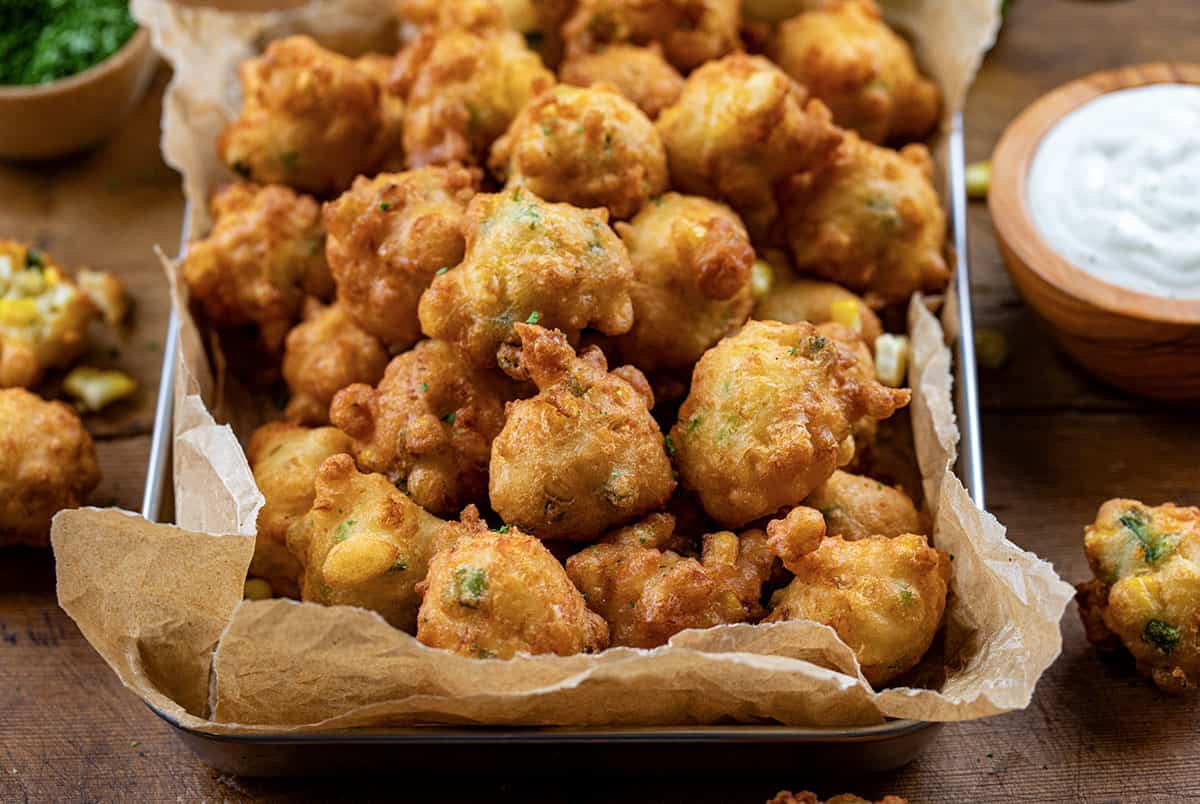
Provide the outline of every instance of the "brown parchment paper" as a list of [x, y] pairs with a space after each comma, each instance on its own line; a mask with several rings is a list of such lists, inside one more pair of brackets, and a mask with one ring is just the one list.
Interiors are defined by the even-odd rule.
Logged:
[[[1060, 652], [1059, 621], [1072, 593], [1047, 563], [1011, 544], [997, 520], [976, 508], [953, 473], [958, 437], [951, 392], [950, 356], [941, 326], [919, 297], [910, 304], [912, 427], [925, 495], [934, 517], [934, 542], [955, 556], [945, 634], [923, 664], [934, 688], [900, 687], [874, 692], [862, 677], [853, 654], [829, 627], [806, 622], [727, 626], [681, 633], [653, 652], [619, 647], [598, 655], [521, 657], [507, 662], [468, 659], [426, 648], [370, 611], [281, 600], [241, 602], [242, 583], [252, 552], [255, 517], [262, 503], [238, 440], [254, 424], [206, 363], [202, 335], [191, 320], [170, 261], [164, 260], [182, 326], [176, 389], [175, 494], [178, 526], [154, 525], [122, 512], [87, 509], [60, 513], [53, 528], [61, 604], [128, 687], [187, 726], [225, 733], [304, 731], [427, 724], [598, 725], [776, 721], [792, 725], [847, 726], [878, 724], [890, 716], [942, 721], [986, 716], [1027, 706], [1037, 679]], [[240, 13], [148, 0], [134, 0], [132, 9], [176, 70], [164, 109], [163, 154], [184, 176], [193, 234], [209, 226], [203, 201], [215, 184], [231, 179], [216, 157], [213, 140], [239, 106], [236, 64], [276, 36], [302, 30], [347, 53], [385, 46], [397, 29], [386, 0], [326, 0], [283, 11]], [[946, 121], [958, 107], [998, 24], [998, 0], [899, 0], [887, 4], [890, 18], [912, 38], [924, 67], [940, 82], [947, 96]]]

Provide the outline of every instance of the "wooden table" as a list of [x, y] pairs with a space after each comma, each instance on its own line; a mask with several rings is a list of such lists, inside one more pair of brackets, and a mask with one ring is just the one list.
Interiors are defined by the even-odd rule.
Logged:
[[[1044, 678], [1028, 711], [945, 727], [929, 752], [905, 769], [879, 778], [842, 780], [763, 775], [749, 767], [740, 779], [708, 779], [697, 768], [663, 769], [673, 782], [643, 782], [619, 795], [604, 783], [617, 775], [606, 769], [571, 789], [513, 781], [432, 779], [417, 800], [762, 801], [781, 788], [905, 795], [915, 801], [1164, 801], [1200, 797], [1200, 761], [1196, 756], [1200, 699], [1167, 699], [1138, 677], [1127, 663], [1101, 661], [1085, 642], [1072, 606], [1064, 622], [1064, 654]], [[1156, 407], [1108, 390], [1081, 374], [1056, 353], [1010, 285], [992, 241], [986, 209], [978, 204], [970, 211], [977, 323], [1007, 334], [1011, 354], [1005, 367], [981, 372], [986, 472], [990, 509], [1008, 525], [1014, 541], [1045, 556], [1072, 583], [1086, 577], [1080, 535], [1102, 500], [1117, 495], [1200, 505], [1200, 415]], [[331, 782], [234, 780], [203, 767], [116, 679], [55, 604], [52, 557], [46, 552], [9, 550], [0, 558], [0, 800], [329, 800], [347, 795], [351, 788]], [[173, 252], [182, 208], [176, 176], [161, 164], [156, 144], [160, 83], [120, 136], [95, 154], [52, 166], [0, 168], [0, 234], [30, 239], [65, 262], [120, 271], [141, 303], [131, 329], [120, 344], [121, 360], [144, 384], [140, 401], [87, 423], [97, 433], [105, 478], [95, 500], [137, 510], [140, 500], [166, 309], [164, 282], [150, 249], [156, 243]], [[968, 107], [968, 157], [985, 158], [1006, 122], [1043, 91], [1091, 70], [1148, 60], [1196, 57], [1195, 0], [1100, 2], [1017, 0], [1001, 38], [979, 76]], [[368, 792], [379, 799], [411, 793], [423, 780], [386, 778]]]

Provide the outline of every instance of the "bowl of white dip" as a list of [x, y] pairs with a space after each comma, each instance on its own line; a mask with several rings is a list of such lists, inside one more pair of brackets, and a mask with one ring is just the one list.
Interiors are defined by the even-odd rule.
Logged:
[[1137, 395], [1172, 402], [1200, 402], [1200, 64], [1154, 63], [1095, 73], [1061, 87], [1040, 98], [1009, 125], [993, 153], [989, 208], [1000, 248], [1014, 284], [1050, 329], [1063, 350], [1101, 380]]

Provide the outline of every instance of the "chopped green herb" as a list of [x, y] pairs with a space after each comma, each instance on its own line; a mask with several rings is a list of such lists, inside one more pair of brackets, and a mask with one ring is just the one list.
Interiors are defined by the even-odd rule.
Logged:
[[1142, 640], [1156, 648], [1160, 652], [1165, 655], [1172, 653], [1180, 641], [1181, 637], [1181, 629], [1158, 619], [1151, 619], [1146, 623], [1142, 635]]
[[426, 383], [422, 383], [420, 387], [421, 392], [423, 393], [427, 393], [428, 391], [428, 384]]
[[531, 325], [537, 324], [540, 318], [540, 312], [536, 311], [531, 312], [524, 323]]
[[666, 452], [670, 457], [674, 457], [676, 454], [676, 449], [674, 445], [670, 434], [666, 434], [664, 438], [664, 444]]
[[697, 416], [691, 419], [688, 424], [686, 432], [689, 433], [693, 432], [700, 424], [701, 420], [701, 417]]
[[635, 607], [635, 601], [631, 601], [629, 604], [629, 608], [632, 609], [636, 608]]
[[473, 567], [459, 567], [454, 573], [457, 603], [462, 606], [468, 608], [477, 608], [482, 600], [487, 590], [488, 584], [485, 570]]
[[524, 33], [524, 38], [527, 46], [531, 49], [539, 49], [545, 41], [545, 36], [541, 31], [533, 30]]
[[496, 533], [505, 534], [509, 532], [511, 526], [506, 523], [500, 526], [500, 527], [496, 529]]
[[40, 252], [33, 248], [29, 248], [26, 253], [26, 268], [41, 270], [44, 266], [44, 260]]
[[435, 272], [435, 276], [440, 276], [444, 274], [448, 271], [448, 266], [442, 266]]
[[1160, 561], [1168, 555], [1173, 546], [1169, 537], [1158, 534], [1154, 532], [1144, 512], [1140, 509], [1132, 508], [1119, 516], [1122, 526], [1132, 533], [1141, 545], [1144, 558], [1147, 563], [1153, 565]]
[[42, 84], [77, 74], [103, 61], [121, 49], [137, 30], [126, 0], [8, 0], [0, 5], [0, 84], [11, 85]]
[[913, 603], [916, 598], [915, 594], [910, 587], [904, 585], [899, 594], [901, 602], [907, 605]]
[[393, 206], [392, 202], [384, 201], [379, 204], [379, 210], [383, 212], [388, 212]]
[[398, 558], [393, 564], [389, 570], [389, 572], [397, 573], [406, 571], [408, 567], [406, 559], [402, 558]]
[[447, 423], [453, 425], [456, 419], [456, 412], [451, 412], [442, 417], [442, 421]]
[[141, 744], [139, 740], [132, 740], [131, 743], [131, 747], [137, 747]]
[[799, 351], [798, 347], [793, 346], [789, 350], [789, 355], [793, 356], [797, 355]]
[[479, 659], [488, 659], [495, 658], [497, 654], [493, 651], [486, 649], [479, 649], [477, 654]]
[[352, 530], [357, 521], [351, 518], [345, 520], [339, 524], [335, 530], [334, 539], [335, 543], [342, 543], [352, 535]]

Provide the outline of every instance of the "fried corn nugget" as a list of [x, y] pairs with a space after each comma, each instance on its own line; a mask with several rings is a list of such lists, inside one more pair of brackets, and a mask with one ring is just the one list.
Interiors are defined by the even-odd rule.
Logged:
[[398, 96], [386, 97], [384, 86], [377, 81], [378, 65], [368, 61], [361, 64], [325, 49], [308, 36], [293, 36], [272, 42], [261, 56], [244, 61], [238, 68], [244, 99], [239, 117], [222, 132], [216, 144], [222, 160], [242, 177], [261, 183], [285, 184], [310, 193], [327, 196], [345, 189], [357, 174], [372, 172], [395, 146]]
[[[508, 25], [523, 36], [528, 47], [539, 54], [546, 65], [555, 66], [561, 58], [562, 44], [561, 30], [562, 24], [573, 6], [573, 0], [491, 0], [492, 4], [501, 10]], [[430, 26], [438, 23], [442, 0], [399, 0], [396, 4], [399, 14], [405, 19], [418, 26]]]
[[836, 536], [822, 540], [816, 549], [784, 563], [797, 577], [773, 596], [769, 621], [805, 619], [829, 625], [856, 654], [866, 680], [876, 688], [916, 665], [930, 646], [943, 618], [951, 567], [948, 553], [930, 547], [923, 535], [905, 534], [892, 538], [874, 536], [851, 542]]
[[823, 802], [813, 793], [809, 791], [803, 791], [799, 793], [784, 790], [777, 793], [767, 804], [909, 804], [906, 799], [892, 795], [886, 795], [876, 803], [849, 793], [836, 795]]
[[799, 271], [817, 274], [864, 294], [871, 304], [904, 302], [916, 291], [943, 290], [950, 276], [943, 252], [946, 229], [945, 215], [931, 181], [933, 167], [929, 152], [922, 144], [907, 145], [899, 152], [862, 141], [854, 132], [847, 132], [837, 157], [828, 169], [816, 175], [798, 177], [789, 193], [782, 219], [795, 265]]
[[882, 386], [861, 359], [861, 341], [850, 331], [835, 324], [821, 330], [805, 322], [790, 324], [751, 321], [736, 335], [725, 339], [703, 356], [694, 370], [690, 392], [671, 432], [679, 472], [685, 486], [696, 491], [706, 511], [719, 522], [732, 528], [799, 502], [853, 456], [852, 424], [864, 415], [883, 420], [908, 403], [911, 392]]
[[318, 470], [326, 459], [349, 450], [350, 438], [333, 427], [309, 428], [282, 422], [270, 422], [254, 431], [247, 446], [246, 454], [257, 485], [266, 500], [258, 515], [255, 548], [249, 571], [249, 576], [267, 580], [275, 591], [289, 597], [299, 597], [302, 566], [287, 547], [287, 532], [292, 524], [310, 511], [315, 497], [315, 480]]
[[669, 514], [653, 514], [644, 521], [607, 536], [602, 543], [587, 548], [567, 559], [567, 574], [584, 595], [590, 607], [608, 622], [613, 644], [650, 649], [664, 644], [675, 634], [686, 629], [701, 629], [755, 619], [763, 614], [759, 601], [762, 583], [769, 577], [774, 557], [767, 548], [764, 534], [756, 529], [738, 536], [728, 530], [704, 535], [700, 559], [685, 557], [669, 548], [675, 519]]
[[328, 231], [326, 253], [337, 288], [338, 300], [359, 325], [393, 349], [405, 349], [421, 338], [417, 310], [420, 297], [439, 271], [458, 264], [464, 254], [466, 205], [479, 188], [480, 170], [453, 165], [426, 167], [400, 173], [384, 173], [373, 178], [359, 177], [349, 191], [324, 207], [324, 221]]
[[420, 610], [417, 637], [423, 644], [471, 657], [509, 659], [519, 653], [568, 655], [598, 652], [608, 646], [608, 629], [601, 617], [590, 610], [558, 561], [539, 540], [510, 526], [491, 532], [472, 506], [463, 511], [461, 522], [446, 527], [453, 537], [452, 545], [432, 558], [427, 579], [422, 585], [423, 599]]
[[405, 105], [403, 97], [391, 88], [391, 80], [396, 61], [396, 56], [376, 53], [370, 53], [356, 59], [354, 64], [362, 72], [370, 76], [377, 86], [379, 93], [380, 130], [377, 135], [379, 159], [370, 172], [381, 171], [399, 171], [405, 167], [403, 148], [404, 117]]
[[672, 182], [677, 189], [688, 193], [723, 198], [739, 211], [756, 242], [765, 239], [778, 213], [777, 196], [794, 174], [820, 167], [831, 159], [842, 135], [832, 123], [828, 109], [765, 58], [738, 53], [701, 66], [690, 75], [677, 102], [662, 111], [656, 123], [665, 144]]
[[504, 403], [516, 397], [516, 385], [498, 371], [475, 369], [459, 348], [446, 342], [426, 340], [392, 360], [377, 388], [354, 384], [336, 395], [330, 414], [333, 422], [354, 439], [352, 450], [361, 469], [382, 474], [409, 494], [420, 506], [436, 513], [451, 513], [469, 503], [487, 497], [487, 474], [492, 442], [504, 424]]
[[612, 526], [626, 522], [661, 507], [673, 493], [675, 484], [661, 431], [650, 413], [654, 398], [644, 377], [635, 367], [624, 366], [610, 373], [602, 351], [592, 346], [577, 357], [563, 333], [519, 323], [520, 364], [540, 390], [535, 397], [510, 403], [505, 424], [492, 446], [489, 486], [491, 505], [505, 521], [547, 539], [591, 540]]
[[191, 243], [181, 266], [181, 275], [193, 299], [199, 303], [212, 323], [220, 328], [257, 324], [260, 340], [268, 352], [277, 354], [283, 345], [286, 334], [300, 316], [306, 294], [325, 300], [332, 296], [333, 286], [324, 254], [324, 233], [317, 201], [279, 185], [262, 186], [238, 182], [222, 189], [209, 201], [213, 225], [208, 237]]
[[328, 605], [351, 605], [373, 610], [395, 627], [415, 634], [420, 595], [415, 586], [425, 577], [430, 559], [443, 545], [441, 538], [445, 522], [422, 509], [381, 475], [359, 473], [350, 454], [339, 454], [324, 460], [316, 474], [314, 503], [306, 515], [294, 522], [287, 532], [287, 547], [302, 565], [301, 599]]
[[874, 344], [876, 338], [884, 332], [880, 319], [862, 297], [833, 282], [800, 277], [789, 277], [775, 283], [769, 292], [756, 301], [752, 315], [755, 319], [794, 323], [802, 321], [818, 324], [834, 321], [836, 316], [844, 316], [846, 320], [838, 322], [858, 331], [867, 344]]
[[1085, 529], [1084, 549], [1095, 580], [1079, 586], [1079, 609], [1090, 640], [1102, 647], [1115, 647], [1118, 639], [1135, 658], [1139, 670], [1165, 692], [1177, 693], [1200, 686], [1200, 508], [1182, 507], [1169, 503], [1153, 507], [1131, 499], [1112, 499], [1101, 505], [1094, 523]]
[[98, 317], [99, 310], [86, 294], [65, 273], [61, 268], [42, 252], [11, 240], [0, 240], [0, 388], [36, 386], [47, 369], [66, 368], [85, 351], [87, 346], [86, 332], [90, 323]]
[[891, 139], [920, 139], [928, 135], [938, 120], [941, 98], [936, 84], [920, 75], [908, 43], [890, 28], [875, 5], [855, 0], [796, 15], [780, 25], [769, 50], [772, 60], [830, 108], [836, 125], [856, 130], [864, 139], [878, 144]]
[[456, 162], [482, 165], [494, 140], [504, 133], [527, 101], [554, 85], [555, 78], [517, 32], [508, 27], [501, 8], [481, 0], [444, 3], [438, 25], [427, 29], [399, 55], [391, 87], [407, 97], [403, 137], [409, 167]]
[[47, 401], [21, 388], [0, 389], [0, 545], [48, 546], [51, 520], [60, 509], [79, 507], [101, 479], [94, 443], [78, 417], [67, 405], [57, 401]]
[[492, 148], [490, 163], [493, 172], [511, 186], [523, 185], [544, 200], [566, 202], [579, 207], [606, 207], [613, 218], [626, 219], [643, 207], [650, 198], [665, 191], [668, 182], [666, 158], [661, 139], [651, 120], [611, 85], [602, 82], [586, 89], [561, 85], [531, 100]]
[[710, 60], [718, 58], [739, 48], [740, 0], [581, 0], [562, 28], [568, 60], [584, 53], [598, 53], [611, 45], [630, 43], [641, 45], [660, 43], [668, 61], [681, 71], [686, 72]]
[[656, 119], [662, 110], [676, 101], [683, 89], [683, 76], [664, 59], [658, 42], [645, 46], [617, 43], [597, 52], [582, 52], [565, 61], [560, 68], [559, 77], [563, 83], [586, 88], [597, 82], [609, 82], [617, 88], [622, 95], [637, 105], [649, 119]]
[[619, 223], [616, 227], [629, 252], [636, 276], [630, 292], [634, 310], [634, 325], [629, 332], [614, 339], [622, 359], [648, 372], [665, 369], [690, 368], [706, 350], [741, 327], [748, 317], [753, 303], [750, 277], [755, 254], [740, 218], [725, 205], [695, 196], [667, 193], [646, 206], [630, 223]]
[[891, 487], [871, 478], [838, 470], [823, 484], [814, 490], [804, 501], [806, 505], [818, 510], [823, 516], [829, 533], [852, 541], [876, 535], [893, 537], [906, 533], [926, 534], [929, 527], [911, 499], [900, 487]]
[[574, 343], [583, 329], [591, 327], [611, 336], [629, 331], [634, 319], [629, 290], [634, 275], [625, 246], [608, 225], [606, 209], [583, 210], [564, 203], [549, 204], [525, 188], [517, 187], [495, 194], [477, 194], [468, 206], [466, 252], [461, 264], [436, 278], [420, 300], [419, 313], [422, 330], [428, 337], [451, 341], [463, 347], [476, 366], [497, 366], [497, 350], [514, 340], [514, 324], [525, 321], [559, 329]]
[[310, 298], [305, 314], [305, 320], [290, 331], [286, 339], [282, 365], [282, 375], [292, 393], [284, 415], [290, 420], [311, 424], [326, 424], [329, 420], [329, 408], [335, 394], [341, 389], [356, 383], [374, 384], [381, 378], [388, 362], [387, 352], [377, 339], [359, 327], [340, 304], [325, 306]]

